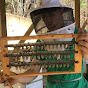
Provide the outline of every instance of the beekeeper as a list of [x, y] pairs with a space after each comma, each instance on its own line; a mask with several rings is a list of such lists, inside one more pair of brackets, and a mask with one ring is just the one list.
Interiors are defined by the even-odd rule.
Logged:
[[[75, 27], [75, 22], [73, 14], [73, 10], [70, 6], [64, 5], [61, 4], [59, 0], [43, 0], [42, 5], [38, 8], [37, 8], [30, 13], [30, 15], [32, 19], [34, 25], [35, 31], [37, 35], [48, 34], [66, 34], [77, 33], [79, 32], [79, 28]], [[51, 75], [47, 76], [47, 81], [46, 88], [88, 88], [88, 84], [86, 79], [83, 76], [83, 70], [84, 72], [83, 63], [82, 65], [82, 73], [72, 74], [65, 74], [55, 75]], [[88, 33], [83, 33], [87, 31], [81, 29], [80, 31], [81, 33], [77, 39], [78, 45], [82, 52], [83, 58], [84, 56], [87, 60], [88, 58]], [[30, 82], [37, 77], [20, 77], [18, 78], [10, 79], [8, 80], [12, 83], [10, 84], [21, 83], [26, 83]], [[72, 70], [73, 69], [70, 65], [67, 69], [67, 67], [56, 68], [58, 67], [51, 68], [47, 68], [48, 72], [51, 71], [64, 71], [68, 69], [68, 70]], [[74, 39], [70, 38], [66, 38], [64, 39], [52, 39], [48, 40], [44, 39], [43, 40], [39, 40], [36, 42], [53, 41], [74, 41]], [[39, 70], [39, 68], [35, 67], [35, 68], [30, 70], [30, 69], [26, 72], [24, 73], [38, 72]], [[74, 57], [74, 55], [72, 54], [69, 59], [75, 58]], [[56, 59], [52, 57], [50, 58], [46, 58], [50, 60], [54, 59], [52, 60]], [[65, 50], [64, 48], [60, 49], [60, 46], [58, 46], [60, 50]], [[71, 46], [70, 48], [74, 49], [74, 46]], [[47, 48], [48, 52], [50, 49], [51, 48]], [[5, 85], [7, 85], [6, 81], [4, 84]], [[1, 80], [1, 82], [4, 82], [4, 80]], [[64, 59], [63, 57], [62, 59]]]

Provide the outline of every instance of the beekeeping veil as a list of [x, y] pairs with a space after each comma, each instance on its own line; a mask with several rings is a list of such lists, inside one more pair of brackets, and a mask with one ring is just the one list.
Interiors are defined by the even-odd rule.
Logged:
[[[58, 32], [61, 30], [67, 29], [68, 30], [71, 32], [73, 32], [69, 30], [72, 29], [74, 32], [73, 28], [74, 30], [75, 23], [73, 15], [73, 10], [70, 6], [64, 5], [61, 4], [59, 0], [43, 0], [42, 5], [38, 8], [37, 8], [30, 13], [30, 15], [32, 19], [34, 25], [35, 31], [37, 34], [47, 34], [52, 33], [50, 34]], [[57, 13], [61, 20], [56, 19], [58, 20], [55, 21], [59, 23], [58, 24], [60, 27], [56, 29], [55, 28], [51, 29], [52, 24], [51, 23], [48, 27], [48, 23], [50, 22], [45, 22], [44, 18], [44, 14], [46, 13], [51, 14], [55, 12], [55, 10], [56, 12], [58, 8], [59, 12]], [[60, 22], [58, 21], [62, 21], [62, 23]], [[56, 30], [60, 29], [59, 30], [59, 31]], [[63, 14], [62, 12], [63, 9]], [[62, 24], [59, 24], [60, 23]]]

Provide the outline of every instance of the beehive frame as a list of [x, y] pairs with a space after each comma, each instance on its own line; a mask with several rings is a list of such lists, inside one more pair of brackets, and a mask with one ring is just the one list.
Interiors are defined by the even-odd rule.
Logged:
[[68, 74], [77, 73], [81, 73], [82, 71], [82, 57], [81, 52], [76, 43], [75, 46], [75, 50], [79, 51], [77, 52], [79, 53], [75, 54], [75, 61], [78, 61], [80, 63], [75, 63], [74, 71], [60, 71], [50, 72], [36, 73], [27, 74], [19, 75], [10, 75], [10, 68], [7, 67], [7, 66], [9, 63], [9, 58], [8, 57], [4, 57], [4, 55], [8, 53], [8, 49], [3, 46], [6, 45], [7, 45], [7, 41], [12, 40], [20, 40], [24, 39], [22, 40], [35, 39], [49, 39], [64, 38], [77, 38], [78, 36], [78, 34], [58, 34], [60, 35], [56, 34], [58, 35], [45, 35], [31, 36], [25, 36], [27, 37], [22, 36], [18, 37], [2, 37], [1, 40], [1, 58], [3, 70], [3, 74], [5, 78], [12, 77], [17, 77], [26, 76], [30, 76], [45, 75], [49, 75], [64, 74]]

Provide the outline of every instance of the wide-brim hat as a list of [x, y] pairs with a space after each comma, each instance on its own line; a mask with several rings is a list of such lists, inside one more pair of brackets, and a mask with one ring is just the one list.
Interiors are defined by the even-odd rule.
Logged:
[[43, 0], [41, 4], [38, 8], [33, 9], [29, 12], [31, 12], [42, 9], [47, 8], [62, 7], [63, 8], [73, 8], [70, 6], [61, 4], [59, 0]]

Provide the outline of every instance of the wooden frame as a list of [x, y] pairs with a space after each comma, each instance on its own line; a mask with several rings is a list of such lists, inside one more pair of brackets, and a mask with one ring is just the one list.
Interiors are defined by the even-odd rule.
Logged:
[[48, 75], [63, 74], [68, 74], [77, 73], [81, 73], [82, 71], [82, 57], [81, 52], [78, 47], [76, 43], [75, 46], [75, 50], [79, 52], [76, 54], [75, 55], [75, 60], [78, 61], [79, 61], [79, 63], [75, 63], [75, 70], [74, 71], [70, 71], [66, 72], [68, 71], [64, 71], [50, 72], [36, 73], [27, 74], [17, 75], [10, 75], [10, 69], [6, 66], [9, 64], [9, 60], [7, 56], [5, 59], [4, 55], [9, 52], [8, 51], [4, 46], [5, 45], [7, 45], [7, 41], [10, 40], [20, 40], [25, 39], [23, 40], [32, 39], [48, 39], [63, 38], [73, 38], [71, 37], [76, 38], [78, 37], [78, 34], [60, 34], [58, 35], [46, 35], [32, 36], [27, 36], [23, 37], [25, 36], [15, 37], [4, 37], [0, 38], [1, 40], [1, 55], [3, 70], [4, 78], [15, 77], [31, 76], [44, 75]]

